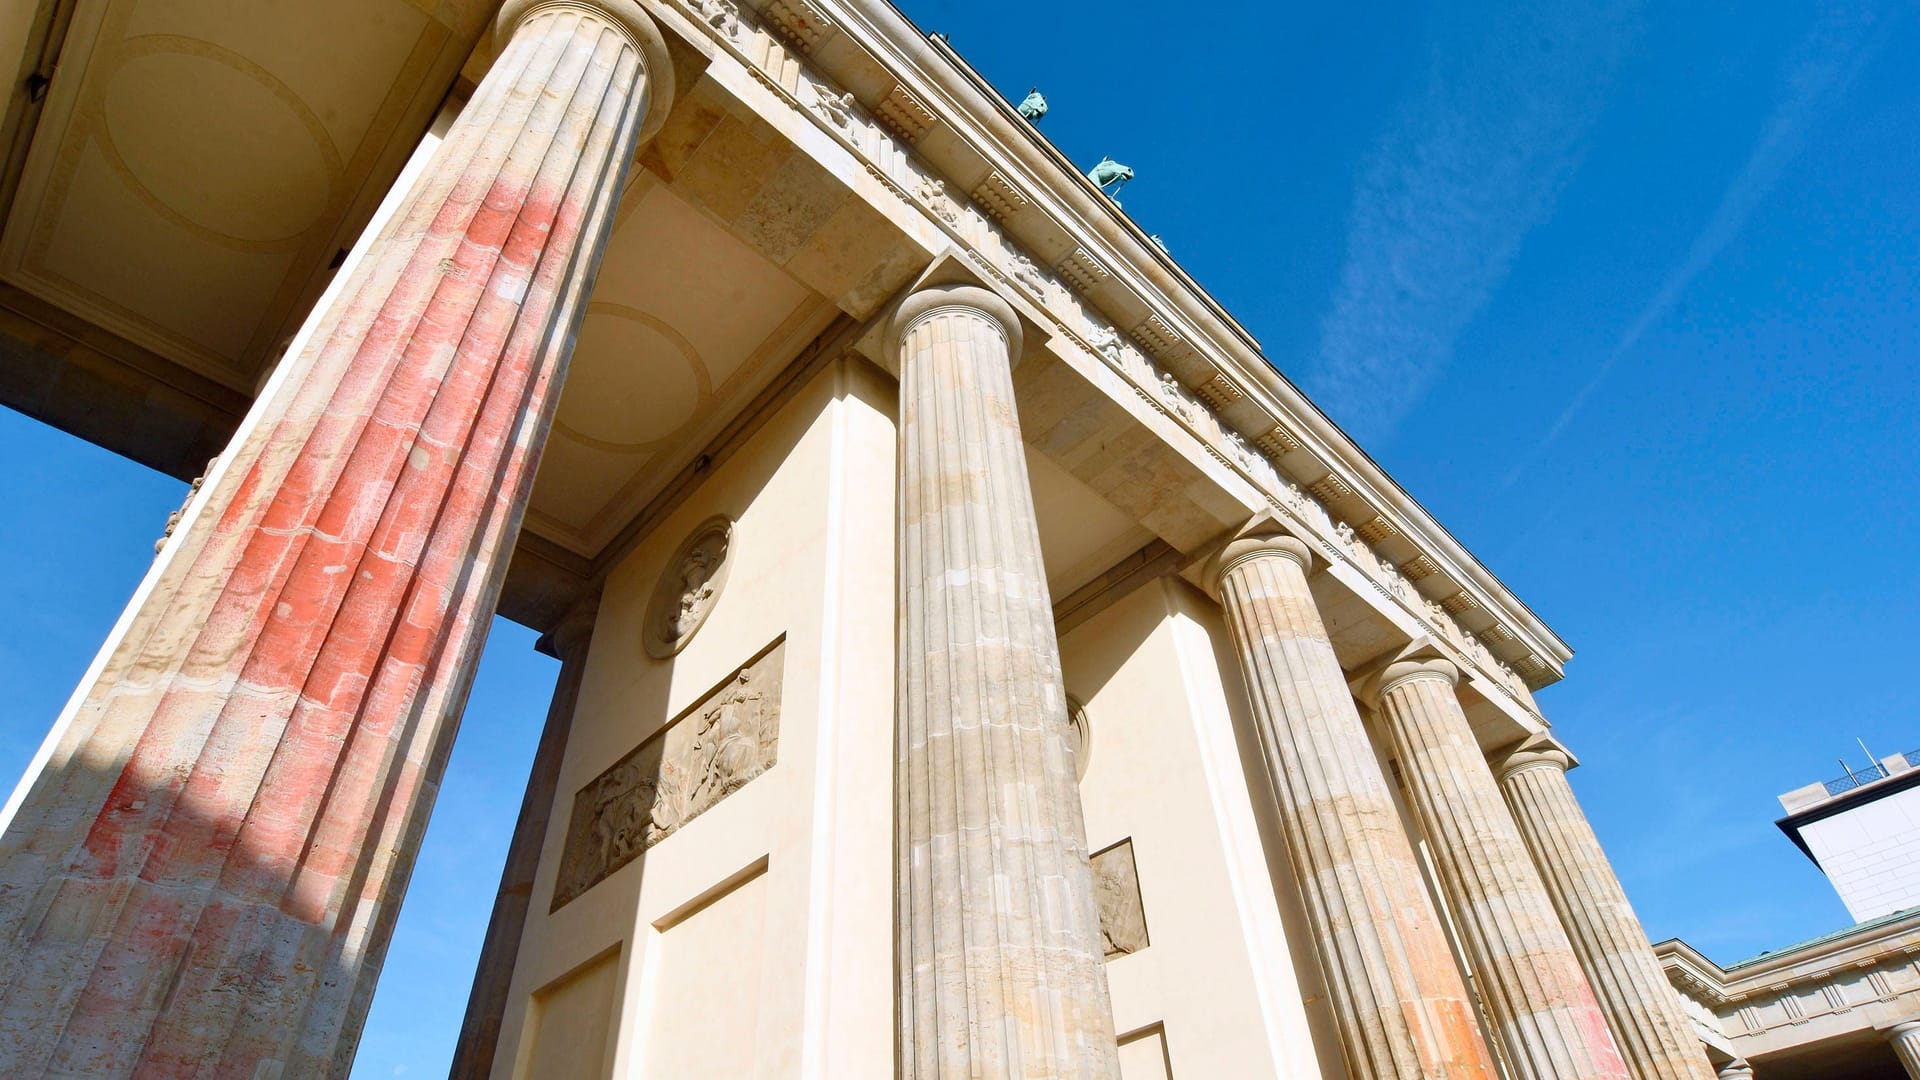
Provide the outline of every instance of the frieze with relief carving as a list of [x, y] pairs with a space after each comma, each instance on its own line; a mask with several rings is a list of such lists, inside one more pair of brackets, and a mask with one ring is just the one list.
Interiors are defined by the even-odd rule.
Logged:
[[731, 675], [718, 687], [583, 787], [575, 797], [556, 881], [552, 910], [560, 908], [774, 766], [777, 761], [784, 650], [784, 637]]
[[[1034, 299], [1054, 316], [1055, 325], [1068, 337], [1132, 383], [1142, 401], [1176, 420], [1215, 457], [1250, 480], [1273, 508], [1317, 534], [1320, 546], [1332, 557], [1351, 564], [1375, 583], [1382, 595], [1455, 649], [1519, 704], [1531, 708], [1526, 685], [1504, 662], [1493, 660], [1475, 634], [1450, 617], [1437, 617], [1403, 575], [1382, 573], [1382, 561], [1365, 541], [1334, 540], [1332, 519], [1318, 500], [1290, 489], [1270, 451], [1248, 447], [1206, 402], [1189, 395], [1182, 384], [1085, 303], [1070, 280], [1041, 266], [999, 225], [1009, 206], [1031, 204], [1010, 179], [997, 173], [996, 204], [983, 212], [972, 199], [956, 199], [942, 176], [919, 159], [895, 122], [875, 114], [804, 61], [832, 23], [820, 12], [818, 33], [804, 40], [769, 26], [760, 15], [729, 0], [680, 0], [736, 54], [754, 77], [792, 107], [815, 116], [896, 196], [919, 208], [956, 238], [981, 269]], [[905, 87], [895, 87], [880, 109], [898, 111], [900, 98], [918, 104]], [[773, 20], [784, 25], [792, 0], [783, 0]]]

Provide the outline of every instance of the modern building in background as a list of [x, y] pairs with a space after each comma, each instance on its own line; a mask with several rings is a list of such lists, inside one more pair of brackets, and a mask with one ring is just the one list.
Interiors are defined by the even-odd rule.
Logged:
[[1799, 788], [1778, 797], [1786, 815], [1776, 824], [1824, 872], [1857, 924], [1723, 968], [1677, 938], [1655, 946], [1669, 977], [1679, 990], [1714, 1061], [1724, 1063], [1722, 1076], [1785, 1080], [1876, 1080], [1914, 1074], [1920, 1063], [1920, 921], [1920, 754], [1895, 754], [1837, 778]]
[[1890, 755], [1863, 769], [1823, 783], [1812, 784], [1779, 797], [1786, 814], [1777, 824], [1790, 839], [1820, 867], [1856, 922], [1866, 922], [1905, 909], [1920, 907], [1920, 769], [1915, 768], [1920, 752]]
[[208, 0], [48, 0], [0, 5], [0, 57], [16, 59], [0, 161], [0, 401], [197, 484], [138, 592], [0, 818], [0, 1075], [27, 1077], [345, 1076], [489, 623], [496, 612], [539, 630], [564, 666], [528, 782], [453, 1069], [457, 1077], [949, 1077], [1706, 1080], [1714, 1073], [1566, 779], [1571, 764], [1533, 695], [1561, 678], [1569, 647], [1301, 393], [1153, 238], [945, 45], [878, 0], [364, 0], [269, 4]]

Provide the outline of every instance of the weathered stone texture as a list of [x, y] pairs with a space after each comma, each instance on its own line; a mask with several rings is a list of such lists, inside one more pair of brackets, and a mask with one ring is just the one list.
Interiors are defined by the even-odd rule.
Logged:
[[1616, 1045], [1636, 1080], [1710, 1080], [1713, 1074], [1702, 1047], [1587, 819], [1579, 806], [1565, 775], [1569, 760], [1557, 751], [1517, 753], [1501, 767], [1501, 788], [1615, 1037]]
[[[1911, 1021], [1894, 1026], [1888, 1033], [1889, 1042], [1909, 1078], [1920, 1080], [1920, 1021]], [[1752, 1074], [1750, 1069], [1747, 1080], [1751, 1080]]]
[[256, 414], [216, 483], [0, 841], [0, 1055], [10, 1076], [344, 1076], [506, 566], [558, 392], [574, 323], [647, 105], [647, 77], [631, 17], [574, 5], [534, 5], [434, 159]]
[[552, 907], [557, 910], [776, 764], [778, 754], [780, 701], [784, 677], [784, 639], [729, 676], [723, 684], [590, 782], [576, 795], [559, 866]]
[[1423, 828], [1436, 872], [1456, 920], [1485, 1005], [1515, 1077], [1530, 1080], [1626, 1080], [1627, 1071], [1586, 978], [1454, 691], [1460, 672], [1443, 659], [1395, 662], [1380, 674], [1378, 685], [1382, 718], [1407, 784], [1411, 805]]
[[1140, 892], [1131, 838], [1095, 854], [1091, 857], [1104, 953], [1108, 958], [1135, 953], [1146, 948], [1150, 943]]
[[1307, 584], [1311, 554], [1301, 541], [1285, 535], [1265, 535], [1236, 540], [1217, 558], [1214, 574], [1248, 691], [1250, 705], [1275, 790], [1288, 846], [1352, 1074], [1355, 1078], [1488, 1078], [1495, 1076], [1471, 1001], [1341, 669]]
[[901, 590], [897, 775], [901, 1076], [911, 1079], [1117, 1077], [1117, 1054], [1053, 622], [1010, 375], [1019, 347], [1019, 323], [1004, 301], [977, 287], [948, 287], [911, 296], [897, 318], [901, 369]]

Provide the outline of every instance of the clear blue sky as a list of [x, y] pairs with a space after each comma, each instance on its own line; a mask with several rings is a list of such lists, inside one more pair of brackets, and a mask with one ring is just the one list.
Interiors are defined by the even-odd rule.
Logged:
[[[1200, 6], [1172, 21], [1161, 4], [922, 0], [907, 7], [1016, 100], [1037, 82], [1054, 105], [1041, 130], [1083, 165], [1109, 154], [1139, 170], [1124, 204], [1389, 471], [1577, 649], [1567, 678], [1539, 702], [1584, 763], [1574, 782], [1654, 938], [1680, 935], [1724, 963], [1839, 927], [1848, 917], [1815, 868], [1774, 829], [1777, 793], [1840, 773], [1835, 757], [1920, 749], [1913, 685], [1920, 634], [1920, 89], [1920, 18], [1908, 3], [1586, 4]], [[136, 582], [182, 486], [8, 413], [0, 414], [0, 602], [0, 774], [19, 772]], [[526, 766], [557, 668], [519, 627], [497, 624], [360, 1053], [358, 1077], [444, 1075]]]

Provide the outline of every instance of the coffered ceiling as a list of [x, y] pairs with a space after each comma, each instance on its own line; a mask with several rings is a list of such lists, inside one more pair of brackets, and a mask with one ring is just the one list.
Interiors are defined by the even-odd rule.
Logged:
[[594, 557], [687, 464], [705, 448], [733, 415], [837, 316], [838, 310], [643, 170], [626, 194], [581, 328], [526, 520], [528, 529], [584, 557]]
[[251, 392], [263, 365], [288, 337], [425, 129], [492, 10], [488, 0], [247, 0], [83, 0], [76, 5], [0, 246], [0, 277], [33, 295], [235, 390]]

